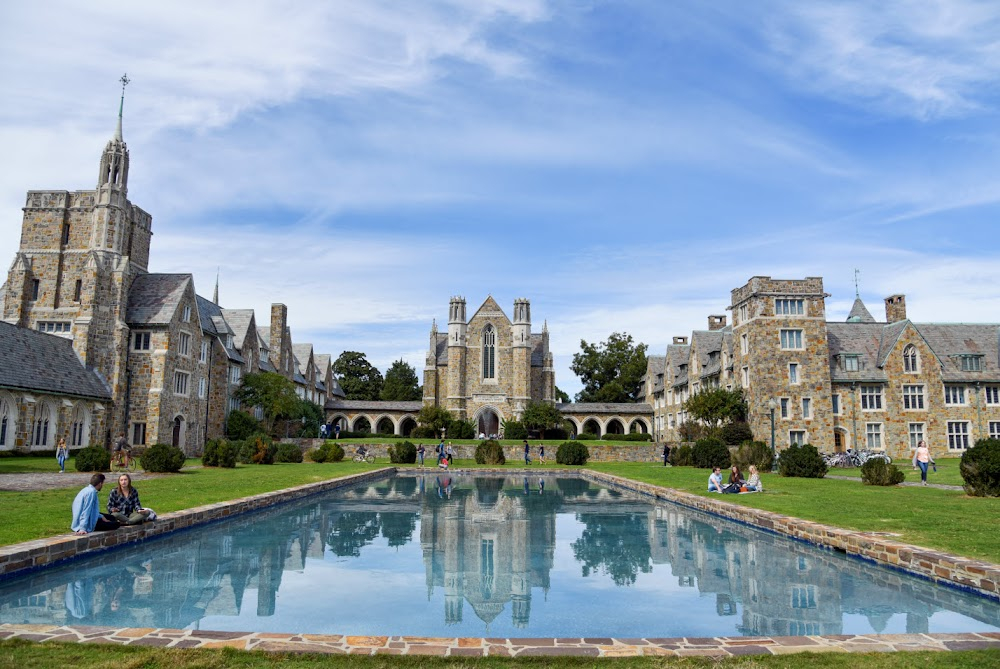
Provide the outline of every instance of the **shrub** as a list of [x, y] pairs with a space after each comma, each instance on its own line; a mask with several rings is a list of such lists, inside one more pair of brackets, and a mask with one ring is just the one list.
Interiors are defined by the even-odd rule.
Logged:
[[575, 441], [567, 441], [560, 445], [557, 450], [556, 457], [557, 464], [576, 465], [585, 465], [589, 458], [589, 450], [586, 445]]
[[394, 445], [390, 446], [388, 450], [390, 462], [396, 464], [412, 464], [416, 462], [417, 454], [416, 446], [411, 442], [407, 440]]
[[669, 457], [669, 463], [674, 466], [694, 466], [693, 451], [692, 446], [685, 444], [672, 448]]
[[506, 460], [502, 446], [497, 440], [485, 440], [476, 447], [475, 458], [477, 464], [506, 465]]
[[278, 447], [274, 444], [269, 436], [263, 433], [257, 433], [243, 442], [239, 442], [238, 461], [244, 464], [273, 464]]
[[100, 472], [109, 471], [111, 455], [103, 446], [92, 445], [77, 451], [75, 462], [77, 471], [86, 472]]
[[504, 424], [504, 438], [507, 439], [520, 440], [527, 439], [529, 435], [528, 430], [524, 425], [524, 424], [518, 421], [506, 421]]
[[880, 458], [872, 458], [865, 462], [861, 468], [861, 474], [862, 482], [867, 485], [888, 486], [896, 485], [904, 481], [905, 475], [896, 465], [888, 464]]
[[475, 438], [475, 427], [472, 422], [463, 420], [456, 419], [451, 421], [448, 425], [447, 430], [448, 437], [455, 439], [471, 439]]
[[327, 442], [319, 447], [311, 450], [307, 453], [307, 457], [314, 462], [320, 463], [327, 462], [339, 462], [343, 460], [344, 456], [343, 448], [335, 442]]
[[231, 441], [220, 440], [217, 450], [217, 466], [221, 468], [235, 468], [237, 459], [238, 452], [236, 447]]
[[764, 472], [771, 471], [773, 464], [773, 454], [770, 448], [766, 443], [759, 441], [748, 441], [741, 444], [732, 459], [732, 463], [740, 467], [741, 471], [747, 471], [750, 465], [756, 466], [758, 470]]
[[712, 437], [706, 437], [696, 441], [692, 451], [694, 466], [700, 468], [708, 468], [719, 467], [725, 469], [731, 467], [731, 455], [729, 449], [720, 439]]
[[630, 434], [609, 435], [604, 438], [607, 440], [633, 442], [641, 442], [652, 441], [652, 435], [648, 433], [628, 433]]
[[718, 432], [719, 437], [728, 445], [736, 445], [753, 440], [753, 434], [747, 422], [735, 421], [722, 426]]
[[576, 439], [580, 441], [590, 441], [597, 440], [600, 438], [595, 434], [587, 432], [584, 432], [577, 435]]
[[780, 453], [778, 463], [780, 475], [786, 477], [819, 478], [824, 477], [828, 469], [822, 457], [816, 448], [809, 444], [790, 446]]
[[213, 467], [218, 466], [218, 448], [220, 440], [211, 439], [207, 441], [203, 453], [201, 460], [204, 467]]
[[230, 411], [226, 424], [226, 433], [229, 438], [233, 440], [244, 440], [261, 430], [260, 424], [253, 416], [246, 412], [238, 410]]
[[144, 452], [140, 459], [140, 463], [143, 469], [148, 472], [178, 472], [184, 464], [186, 457], [182, 450], [169, 444], [155, 444]]
[[974, 446], [963, 454], [960, 464], [960, 471], [965, 483], [964, 488], [967, 494], [973, 496], [988, 497], [1000, 497], [1000, 439], [979, 439]]
[[291, 443], [282, 443], [277, 446], [274, 457], [274, 462], [285, 463], [301, 463], [303, 460], [303, 454], [301, 448], [295, 444]]

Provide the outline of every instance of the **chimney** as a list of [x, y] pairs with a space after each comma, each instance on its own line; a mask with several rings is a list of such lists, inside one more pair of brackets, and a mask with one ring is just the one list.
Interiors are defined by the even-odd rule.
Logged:
[[714, 331], [722, 329], [726, 327], [726, 323], [727, 317], [724, 315], [710, 315], [708, 318], [708, 328], [710, 331]]
[[688, 345], [688, 336], [673, 336], [673, 345]]
[[907, 319], [905, 299], [905, 295], [901, 294], [896, 294], [885, 298], [885, 309], [887, 322], [892, 323], [902, 321]]
[[270, 348], [271, 356], [278, 373], [288, 376], [285, 369], [286, 365], [285, 349], [282, 345], [285, 335], [287, 324], [287, 309], [286, 305], [274, 302], [271, 306], [270, 333]]

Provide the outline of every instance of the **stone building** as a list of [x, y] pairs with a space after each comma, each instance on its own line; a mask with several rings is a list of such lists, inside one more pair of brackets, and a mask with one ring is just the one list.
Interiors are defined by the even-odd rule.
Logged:
[[750, 427], [757, 438], [769, 442], [773, 420], [776, 449], [795, 443], [811, 443], [823, 451], [865, 448], [887, 451], [892, 457], [908, 457], [918, 441], [924, 438], [935, 454], [960, 453], [982, 438], [1000, 438], [1000, 324], [954, 324], [914, 323], [907, 318], [905, 296], [896, 294], [885, 299], [886, 321], [877, 323], [858, 295], [846, 322], [827, 322], [822, 278], [781, 281], [759, 275], [731, 293], [732, 326], [725, 325], [725, 317], [710, 316], [708, 331], [692, 332], [690, 345], [686, 337], [676, 337], [664, 356], [662, 392], [658, 388], [653, 365], [647, 375], [647, 396], [654, 409], [657, 436], [668, 441], [682, 440], [681, 427], [687, 420], [682, 404], [692, 393], [707, 387], [743, 388], [748, 406]]

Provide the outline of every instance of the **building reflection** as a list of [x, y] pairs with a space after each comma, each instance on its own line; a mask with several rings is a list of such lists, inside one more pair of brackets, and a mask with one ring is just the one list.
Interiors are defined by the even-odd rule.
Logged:
[[[932, 614], [946, 609], [995, 625], [999, 607], [985, 598], [977, 598], [768, 535], [700, 513], [668, 505], [657, 505], [571, 477], [480, 477], [456, 479], [445, 473], [438, 476], [400, 477], [322, 497], [313, 502], [282, 507], [67, 565], [0, 584], [0, 622], [196, 629], [207, 616], [239, 616], [249, 604], [258, 618], [274, 616], [285, 573], [305, 572], [322, 561], [359, 557], [376, 541], [397, 549], [419, 539], [429, 601], [439, 589], [443, 595], [443, 621], [452, 626], [472, 615], [488, 626], [505, 614], [516, 627], [530, 630], [533, 598], [549, 593], [555, 560], [557, 515], [566, 513], [580, 525], [579, 535], [569, 546], [582, 578], [603, 578], [627, 589], [646, 573], [668, 569], [678, 588], [714, 597], [718, 617], [741, 616], [739, 628], [746, 635], [843, 634], [845, 614], [865, 615], [874, 633], [884, 631], [892, 615], [905, 614], [907, 633], [927, 632]], [[679, 615], [664, 604], [665, 614]]]

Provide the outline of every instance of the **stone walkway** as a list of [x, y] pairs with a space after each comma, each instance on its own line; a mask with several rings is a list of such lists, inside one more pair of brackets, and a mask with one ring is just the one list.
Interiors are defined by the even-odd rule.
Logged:
[[[32, 473], [8, 473], [0, 474], [0, 491], [27, 492], [62, 488], [81, 488], [89, 484], [91, 473], [72, 471], [68, 470], [64, 473], [54, 472]], [[166, 474], [158, 474], [139, 472], [129, 473], [134, 483], [161, 477]], [[117, 480], [118, 472], [114, 473], [104, 473], [108, 481]]]
[[[897, 485], [901, 486], [914, 487], [927, 487], [940, 489], [960, 491], [965, 489], [961, 486], [944, 484], [928, 483], [927, 486], [923, 486], [919, 481], [911, 482], [905, 481]], [[859, 477], [832, 475], [827, 474], [825, 478], [841, 480], [847, 480], [860, 482], [863, 480]]]
[[800, 652], [865, 652], [1000, 649], [1000, 633], [909, 634], [893, 635], [855, 635], [788, 637], [651, 638], [629, 639], [597, 638], [440, 638], [397, 636], [367, 636], [226, 632], [172, 629], [80, 627], [20, 624], [1, 624], [0, 639], [17, 638], [40, 642], [54, 641], [180, 648], [232, 648], [257, 651], [340, 654], [456, 656], [484, 657], [569, 656], [604, 657], [661, 656], [675, 657], [696, 656], [725, 657], [743, 655], [781, 655]]

